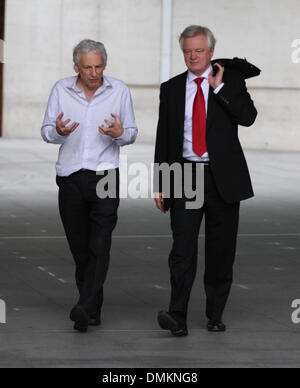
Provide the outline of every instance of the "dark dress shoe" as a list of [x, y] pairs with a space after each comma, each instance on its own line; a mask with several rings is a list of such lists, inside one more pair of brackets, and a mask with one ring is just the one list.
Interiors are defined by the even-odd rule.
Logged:
[[78, 331], [83, 333], [87, 332], [88, 326], [82, 325], [81, 325], [75, 322], [73, 328], [74, 326], [74, 329]]
[[209, 321], [207, 325], [207, 330], [210, 332], [224, 332], [226, 331], [226, 327], [224, 323], [220, 321], [221, 322], [215, 322]]
[[70, 314], [70, 318], [74, 323], [75, 321], [74, 328], [74, 329], [79, 331], [82, 332], [86, 332], [88, 327], [89, 321], [90, 318], [82, 306], [78, 305], [76, 305], [72, 310]]
[[188, 334], [188, 332], [186, 323], [184, 319], [180, 319], [173, 314], [170, 313], [166, 311], [160, 311], [158, 314], [158, 322], [160, 327], [165, 330], [170, 330], [172, 334], [173, 335], [177, 337], [181, 337], [189, 335]]
[[88, 325], [91, 326], [99, 326], [101, 325], [101, 321], [100, 317], [96, 318], [92, 317], [89, 320]]

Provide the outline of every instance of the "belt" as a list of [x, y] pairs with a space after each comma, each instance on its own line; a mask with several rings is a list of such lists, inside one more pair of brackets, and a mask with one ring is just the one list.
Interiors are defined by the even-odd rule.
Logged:
[[92, 170], [81, 168], [83, 169], [81, 169], [78, 171], [85, 172], [91, 172], [95, 173], [97, 172]]
[[78, 174], [82, 172], [87, 172], [96, 174], [96, 171], [89, 170], [87, 169], [82, 169], [78, 170], [68, 176], [72, 176]]

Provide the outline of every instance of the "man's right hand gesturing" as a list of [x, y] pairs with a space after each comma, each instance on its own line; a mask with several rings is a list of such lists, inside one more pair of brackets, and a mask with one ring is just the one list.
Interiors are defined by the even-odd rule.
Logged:
[[64, 114], [62, 111], [57, 118], [56, 121], [56, 130], [58, 134], [62, 136], [66, 136], [72, 133], [79, 125], [80, 124], [76, 122], [72, 123], [69, 127], [65, 126], [72, 120], [68, 119], [64, 121], [63, 123], [62, 118]]

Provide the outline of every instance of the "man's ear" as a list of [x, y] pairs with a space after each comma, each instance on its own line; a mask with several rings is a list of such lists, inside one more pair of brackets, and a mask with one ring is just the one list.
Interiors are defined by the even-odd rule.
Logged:
[[74, 69], [76, 73], [79, 73], [79, 68], [77, 64], [74, 64]]

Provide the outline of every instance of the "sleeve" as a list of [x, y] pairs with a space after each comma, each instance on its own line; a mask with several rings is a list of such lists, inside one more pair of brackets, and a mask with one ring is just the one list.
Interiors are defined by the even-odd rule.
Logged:
[[225, 83], [221, 83], [214, 91], [215, 94], [218, 94], [221, 89], [223, 88], [224, 84]]
[[153, 189], [155, 193], [162, 193], [163, 189], [163, 179], [162, 175], [161, 166], [163, 163], [167, 163], [168, 147], [168, 131], [167, 118], [168, 120], [166, 89], [166, 83], [163, 83], [160, 88], [160, 94], [159, 115], [157, 129], [156, 139], [154, 160], [153, 175]]
[[167, 161], [167, 138], [168, 134], [167, 127], [167, 112], [166, 89], [166, 84], [164, 83], [161, 85], [160, 92], [159, 116], [157, 127], [156, 141], [155, 150], [155, 154], [154, 159], [155, 163], [162, 163]]
[[63, 144], [67, 140], [68, 136], [62, 136], [57, 133], [56, 128], [56, 120], [58, 116], [61, 112], [59, 112], [59, 101], [58, 88], [56, 84], [52, 90], [50, 94], [41, 130], [41, 135], [44, 141], [48, 143], [57, 144]]
[[257, 111], [252, 100], [250, 95], [247, 90], [245, 81], [242, 74], [236, 73], [235, 76], [230, 79], [226, 80], [223, 86], [215, 96], [217, 100], [228, 113], [236, 124], [248, 127], [252, 125], [255, 120], [257, 115]]
[[121, 147], [127, 145], [134, 143], [136, 139], [138, 131], [136, 124], [135, 119], [132, 100], [130, 92], [128, 87], [126, 86], [123, 92], [121, 100], [120, 120], [124, 129], [124, 133], [119, 137], [112, 140]]

